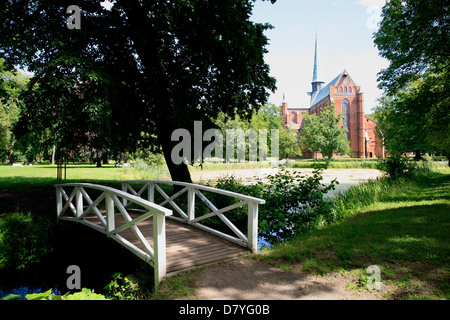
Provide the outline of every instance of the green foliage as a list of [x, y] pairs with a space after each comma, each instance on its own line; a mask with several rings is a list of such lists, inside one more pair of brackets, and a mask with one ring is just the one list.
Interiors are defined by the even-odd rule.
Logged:
[[398, 180], [398, 179], [410, 176], [417, 167], [416, 163], [406, 156], [398, 154], [394, 154], [384, 159], [381, 159], [379, 165], [379, 169], [387, 173], [388, 176], [393, 180]]
[[21, 296], [16, 294], [10, 294], [0, 299], [1, 300], [21, 300]]
[[14, 268], [18, 270], [26, 269], [31, 265], [35, 263], [39, 263], [44, 256], [52, 251], [52, 247], [50, 243], [51, 231], [49, 224], [43, 219], [39, 219], [28, 213], [10, 213], [4, 215], [0, 220], [0, 262], [2, 266]]
[[[332, 162], [328, 162], [328, 168], [342, 168], [342, 169], [346, 168], [348, 169], [353, 168], [378, 169], [378, 161], [375, 159], [367, 159], [345, 158], [340, 159], [336, 158]], [[297, 159], [296, 161], [287, 165], [287, 167], [294, 168], [314, 168], [318, 165], [323, 164], [325, 160], [318, 159], [320, 160], [302, 159]]]
[[[25, 299], [30, 301], [35, 300], [56, 300], [54, 301], [63, 300], [108, 300], [104, 295], [95, 293], [92, 289], [82, 288], [80, 292], [71, 293], [69, 292], [63, 295], [54, 294], [54, 290], [50, 289], [47, 291], [39, 293], [33, 293], [25, 295]], [[0, 299], [1, 300], [21, 300], [20, 295], [11, 294]]]
[[26, 300], [108, 300], [104, 295], [98, 294], [93, 291], [92, 289], [82, 288], [81, 291], [73, 293], [67, 293], [63, 295], [55, 295], [52, 288], [47, 291], [42, 293], [28, 294], [25, 296]]
[[26, 89], [29, 77], [19, 71], [7, 71], [4, 64], [4, 59], [0, 58], [0, 161], [10, 160], [11, 162], [20, 160], [20, 154], [14, 154], [14, 145], [16, 141], [13, 132], [13, 128], [19, 118], [21, 108], [23, 105], [23, 100], [20, 96]]
[[126, 277], [121, 273], [115, 273], [112, 277], [111, 281], [104, 289], [108, 292], [106, 295], [109, 299], [114, 300], [137, 300], [145, 298], [146, 294], [139, 285], [139, 284], [130, 279], [131, 278]]
[[378, 120], [378, 126], [385, 140], [386, 149], [391, 153], [398, 152], [402, 153], [407, 152], [416, 152], [416, 154], [422, 154], [426, 152], [433, 153], [441, 153], [448, 155], [450, 148], [450, 112], [449, 108], [450, 102], [450, 96], [445, 92], [450, 83], [450, 76], [425, 73], [422, 78], [409, 84], [401, 91], [395, 94], [390, 95], [386, 95], [379, 100], [379, 105], [376, 109]]
[[[408, 178], [393, 181], [387, 177], [353, 187], [333, 200], [339, 221], [319, 230], [311, 230], [264, 252], [257, 258], [273, 263], [289, 264], [304, 271], [326, 274], [337, 272], [346, 275], [358, 273], [353, 287], [362, 288], [367, 283], [366, 270], [369, 265], [378, 265], [381, 269], [381, 281], [390, 287], [390, 297], [400, 299], [414, 299], [418, 296], [439, 299], [448, 299], [450, 295], [448, 283], [449, 241], [448, 224], [449, 226], [450, 170], [444, 166], [442, 170], [430, 172], [420, 171]], [[420, 283], [423, 288], [412, 285], [414, 281]]]
[[450, 58], [448, 54], [449, 28], [449, 10], [448, 5], [445, 1], [437, 0], [424, 1], [420, 0], [393, 0], [386, 3], [382, 10], [382, 19], [379, 30], [374, 34], [374, 42], [380, 51], [380, 55], [390, 61], [389, 67], [380, 71], [380, 87], [394, 93], [402, 90], [409, 83], [421, 77], [424, 70], [430, 70], [448, 73]]
[[279, 154], [281, 158], [285, 157], [287, 158], [295, 156], [301, 156], [302, 154], [299, 144], [299, 143], [296, 136], [292, 134], [291, 130], [287, 128], [281, 128], [279, 132]]
[[300, 133], [300, 142], [301, 146], [307, 147], [308, 152], [320, 152], [331, 161], [334, 153], [345, 154], [350, 154], [350, 149], [349, 142], [346, 138], [346, 129], [341, 124], [342, 114], [336, 115], [334, 104], [321, 111], [320, 117], [314, 114], [309, 115], [304, 113], [304, 125]]
[[412, 151], [440, 153], [450, 157], [450, 94], [448, 89], [450, 85], [450, 57], [448, 53], [449, 33], [449, 8], [446, 2], [439, 0], [412, 0], [404, 1], [397, 0], [387, 2], [383, 9], [381, 25], [378, 31], [374, 35], [374, 42], [378, 48], [381, 56], [390, 61], [389, 67], [380, 72], [379, 87], [385, 90], [385, 97], [380, 101], [381, 105], [376, 111], [380, 129], [385, 136], [386, 144], [389, 152], [407, 152]]
[[236, 112], [243, 117], [249, 114], [266, 102], [271, 91], [275, 91], [275, 79], [269, 75], [269, 67], [264, 60], [268, 40], [264, 33], [272, 27], [265, 23], [256, 23], [251, 20], [253, 2], [237, 0], [212, 1], [206, 0], [162, 1], [128, 1], [117, 3], [108, 11], [96, 1], [79, 0], [77, 4], [83, 9], [83, 27], [79, 30], [70, 30], [61, 23], [61, 13], [67, 9], [66, 4], [56, 1], [45, 2], [34, 0], [18, 5], [12, 0], [6, 0], [0, 4], [0, 21], [8, 21], [13, 28], [0, 28], [0, 52], [7, 52], [8, 64], [26, 66], [34, 73], [33, 82], [37, 88], [27, 96], [27, 110], [20, 119], [22, 132], [49, 129], [59, 151], [68, 154], [80, 152], [80, 148], [88, 148], [99, 153], [106, 150], [114, 152], [133, 152], [137, 148], [162, 147], [173, 180], [190, 182], [188, 167], [183, 164], [178, 166], [169, 161], [172, 148], [175, 144], [170, 138], [173, 131], [179, 128], [190, 128], [196, 120], [207, 121], [222, 112], [230, 116]]
[[[272, 104], [265, 104], [256, 113], [256, 111], [246, 117], [235, 114], [228, 116], [224, 112], [219, 113], [216, 118], [212, 120], [216, 128], [220, 130], [223, 136], [225, 142], [229, 143], [228, 138], [225, 130], [233, 130], [239, 136], [238, 130], [242, 130], [243, 135], [250, 130], [255, 130], [256, 135], [253, 137], [235, 137], [236, 139], [244, 142], [245, 146], [238, 147], [245, 149], [246, 161], [249, 160], [250, 146], [257, 146], [261, 149], [260, 138], [260, 130], [265, 130], [267, 134], [265, 141], [267, 149], [256, 150], [258, 161], [264, 161], [270, 155], [272, 140], [272, 130], [279, 130], [279, 153], [281, 156], [286, 155], [294, 155], [297, 151], [301, 153], [298, 147], [298, 144], [293, 137], [287, 136], [291, 134], [287, 130], [282, 128], [282, 120], [279, 108]], [[225, 143], [218, 147], [223, 149], [223, 155], [226, 156], [226, 147]], [[225, 158], [225, 162], [232, 162], [234, 159]]]
[[259, 182], [259, 195], [257, 196], [267, 201], [264, 205], [259, 208], [259, 234], [272, 243], [281, 242], [294, 236], [309, 228], [311, 224], [321, 224], [329, 222], [333, 220], [333, 213], [331, 203], [323, 197], [328, 191], [333, 190], [337, 181], [333, 180], [331, 184], [327, 186], [321, 183], [322, 177], [321, 175], [323, 168], [316, 168], [310, 176], [304, 176], [299, 173], [294, 173], [281, 169], [277, 174], [268, 176], [268, 183]]
[[[271, 243], [278, 243], [290, 238], [314, 225], [326, 224], [334, 220], [332, 204], [323, 197], [328, 191], [333, 190], [338, 182], [334, 180], [327, 186], [321, 183], [323, 166], [315, 169], [311, 175], [307, 176], [290, 172], [282, 167], [277, 174], [267, 176], [267, 181], [259, 181], [254, 185], [245, 185], [238, 179], [231, 175], [223, 176], [217, 180], [217, 184], [209, 184], [217, 188], [253, 196], [264, 199], [266, 203], [259, 207], [259, 234]], [[226, 213], [227, 218], [241, 230], [245, 230], [247, 226], [247, 208], [243, 206]], [[206, 196], [220, 209], [233, 204], [241, 200], [225, 196], [211, 193]], [[225, 224], [217, 218], [214, 223], [216, 228]], [[208, 209], [204, 209], [204, 214], [209, 213]]]

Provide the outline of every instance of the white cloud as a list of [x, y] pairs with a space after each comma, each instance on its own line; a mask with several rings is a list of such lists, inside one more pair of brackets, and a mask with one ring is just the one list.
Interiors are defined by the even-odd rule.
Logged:
[[382, 7], [386, 4], [386, 0], [358, 0], [358, 3], [362, 5], [367, 7], [374, 6]]

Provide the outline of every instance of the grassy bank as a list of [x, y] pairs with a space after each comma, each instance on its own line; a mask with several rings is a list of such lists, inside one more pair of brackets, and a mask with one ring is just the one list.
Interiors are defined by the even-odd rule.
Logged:
[[381, 269], [381, 284], [380, 293], [389, 298], [410, 299], [448, 299], [450, 295], [449, 279], [450, 249], [450, 170], [445, 169], [427, 174], [418, 174], [411, 178], [393, 183], [387, 180], [368, 183], [359, 188], [355, 188], [336, 199], [336, 212], [340, 221], [306, 233], [263, 252], [257, 258], [280, 266], [285, 269], [306, 271], [328, 276], [334, 273], [344, 274], [350, 278], [348, 287], [355, 290], [368, 290], [365, 283], [369, 277], [366, 269], [373, 264]]
[[[341, 169], [361, 169], [359, 168], [368, 169], [377, 169], [378, 161], [377, 159], [367, 159], [345, 158], [337, 158], [330, 162], [328, 168]], [[293, 168], [312, 168], [319, 163], [323, 163], [323, 160], [303, 159], [297, 159], [294, 161], [288, 161], [287, 166]]]
[[[132, 179], [171, 179], [166, 165], [153, 165], [138, 161], [135, 166], [115, 168], [114, 163], [104, 165], [100, 168], [96, 168], [95, 164], [84, 163], [68, 164], [63, 175], [67, 177], [67, 182], [78, 182], [109, 183], [113, 181]], [[56, 178], [57, 174], [56, 165], [45, 164], [17, 167], [7, 164], [0, 164], [0, 191], [18, 192], [37, 189], [41, 186], [50, 185], [58, 183]], [[269, 160], [262, 162], [224, 163], [204, 163], [202, 167], [198, 165], [190, 166], [189, 169], [192, 172], [203, 170], [223, 170], [246, 169], [269, 168], [273, 165]], [[333, 168], [376, 168], [377, 161], [373, 159], [336, 159], [328, 167]], [[314, 160], [304, 159], [282, 161], [283, 165], [294, 168], [313, 168], [318, 162]]]
[[[334, 200], [336, 222], [326, 225], [311, 223], [311, 228], [306, 233], [260, 253], [254, 257], [276, 265], [285, 270], [298, 270], [315, 273], [328, 277], [336, 273], [344, 275], [349, 278], [348, 287], [356, 292], [360, 290], [368, 290], [366, 286], [369, 276], [366, 271], [369, 266], [376, 265], [381, 269], [381, 294], [389, 298], [408, 299], [448, 299], [450, 295], [449, 249], [450, 237], [450, 170], [443, 165], [433, 171], [416, 174], [411, 178], [393, 182], [382, 180], [367, 183], [351, 189]], [[13, 192], [43, 191], [43, 187], [48, 186], [53, 195], [54, 190], [51, 186], [56, 182], [56, 167], [49, 165], [14, 167], [5, 165], [0, 167], [0, 191]], [[115, 168], [113, 164], [98, 168], [93, 165], [68, 165], [67, 174], [68, 181], [78, 181], [102, 183], [111, 183], [123, 179], [137, 179], [148, 169], [139, 171], [132, 168]], [[158, 299], [183, 297], [194, 293], [187, 284], [194, 271], [164, 282], [163, 287], [154, 297]], [[0, 219], [2, 212], [2, 206], [0, 202]]]

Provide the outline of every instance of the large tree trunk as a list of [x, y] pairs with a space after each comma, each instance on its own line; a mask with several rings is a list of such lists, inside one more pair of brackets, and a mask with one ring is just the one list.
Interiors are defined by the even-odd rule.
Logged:
[[184, 162], [178, 165], [174, 164], [171, 158], [171, 153], [174, 146], [173, 142], [170, 139], [172, 133], [166, 132], [159, 136], [165, 160], [169, 170], [171, 177], [172, 181], [179, 181], [183, 182], [192, 183], [192, 181], [188, 167]]
[[[160, 125], [157, 130], [158, 134], [158, 138], [161, 144], [162, 149], [164, 157], [170, 173], [172, 181], [179, 181], [183, 182], [192, 183], [192, 180], [188, 169], [188, 165], [183, 162], [178, 165], [173, 162], [171, 157], [172, 149], [179, 142], [171, 141], [171, 137], [174, 130], [170, 125]], [[164, 116], [160, 116], [159, 118], [161, 122], [167, 123], [168, 122], [165, 118], [163, 121]]]
[[98, 151], [96, 153], [96, 167], [102, 167], [102, 164], [101, 157]]

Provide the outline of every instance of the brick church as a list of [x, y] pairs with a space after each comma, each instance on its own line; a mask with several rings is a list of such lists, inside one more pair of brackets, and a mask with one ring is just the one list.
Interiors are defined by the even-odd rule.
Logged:
[[[289, 108], [284, 96], [281, 108], [281, 112], [283, 117], [283, 126], [300, 132], [302, 127], [302, 114], [304, 113], [320, 115], [322, 109], [334, 103], [336, 114], [342, 113], [343, 117], [343, 124], [348, 131], [347, 138], [350, 142], [350, 147], [353, 152], [350, 157], [365, 158], [383, 158], [385, 153], [382, 140], [377, 133], [376, 127], [377, 123], [371, 119], [365, 116], [364, 101], [364, 94], [361, 89], [353, 80], [347, 71], [345, 70], [326, 85], [318, 77], [317, 44], [316, 38], [312, 86], [312, 91], [307, 94], [311, 96], [309, 108]], [[303, 156], [308, 158], [321, 157], [321, 154], [313, 154], [303, 152]]]

